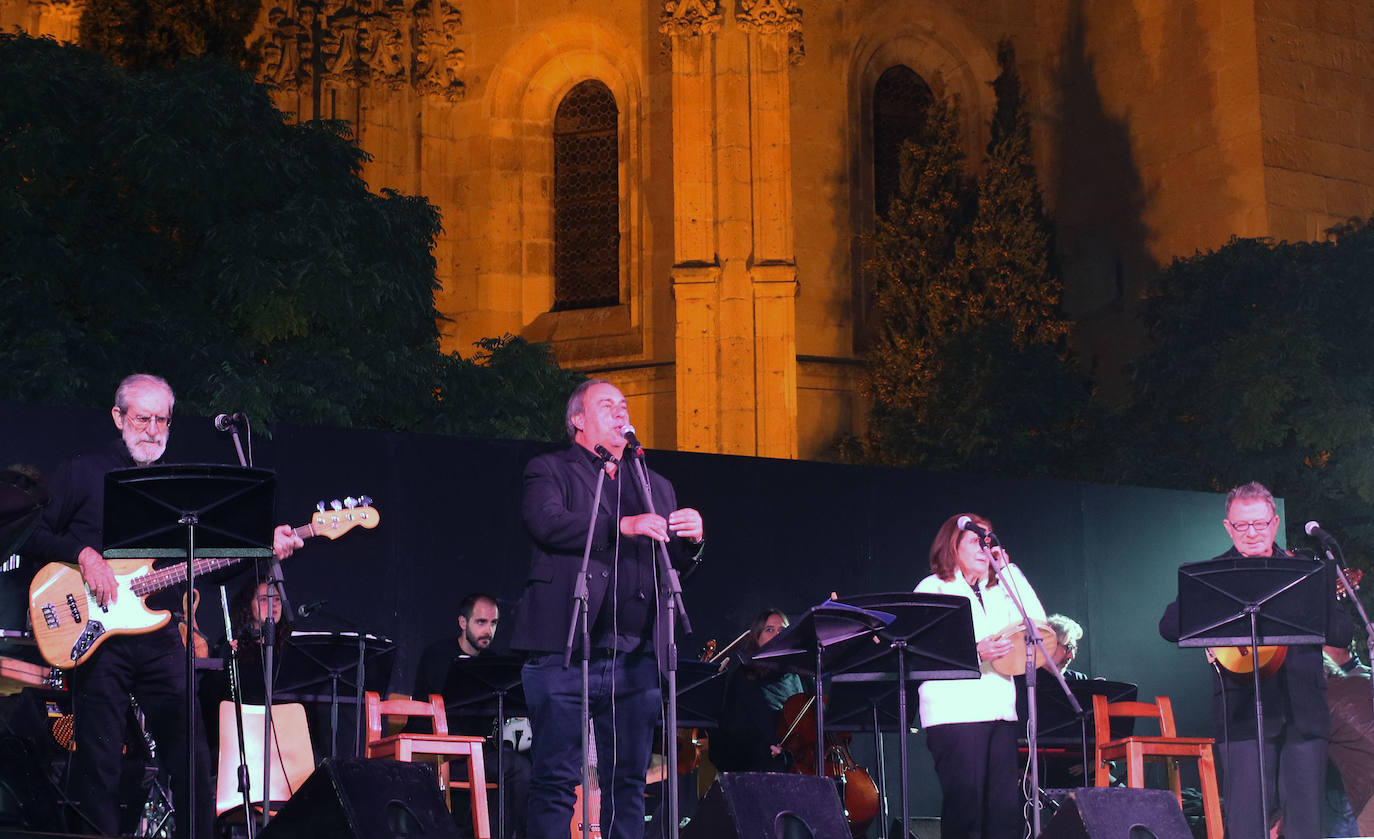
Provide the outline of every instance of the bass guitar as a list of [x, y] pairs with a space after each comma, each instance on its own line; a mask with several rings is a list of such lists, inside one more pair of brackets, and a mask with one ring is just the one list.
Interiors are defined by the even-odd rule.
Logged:
[[[75, 564], [51, 563], [38, 570], [30, 585], [29, 604], [33, 633], [42, 657], [55, 668], [68, 669], [81, 665], [109, 636], [144, 634], [164, 627], [172, 617], [170, 611], [149, 609], [145, 601], [151, 595], [185, 583], [187, 569], [183, 563], [155, 570], [152, 558], [108, 559], [116, 578], [118, 597], [102, 608]], [[379, 524], [379, 515], [366, 495], [359, 499], [349, 499], [331, 509], [318, 509], [309, 523], [293, 530], [302, 539], [321, 536], [334, 540], [358, 526], [371, 530]], [[196, 575], [224, 569], [245, 561], [243, 557], [214, 557], [194, 560]]]

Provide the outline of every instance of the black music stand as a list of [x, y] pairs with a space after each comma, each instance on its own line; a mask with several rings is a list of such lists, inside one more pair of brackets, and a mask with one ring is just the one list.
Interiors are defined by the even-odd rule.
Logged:
[[[355, 756], [362, 757], [365, 735], [359, 731], [365, 726], [364, 691], [373, 691], [385, 697], [389, 686], [397, 647], [391, 639], [353, 631], [327, 632], [295, 630], [290, 637], [289, 655], [284, 654], [275, 682], [274, 700], [330, 704], [330, 756], [337, 758], [339, 704], [354, 704], [356, 711], [354, 730], [355, 741], [354, 748]], [[353, 689], [353, 696], [341, 696], [340, 686]]]
[[[271, 546], [262, 539], [271, 537], [275, 484], [273, 471], [212, 464], [184, 464], [126, 468], [106, 473], [104, 485], [103, 554], [106, 558], [173, 556], [185, 559], [187, 612], [191, 611], [196, 574], [226, 565], [228, 559], [272, 556]], [[195, 736], [194, 721], [196, 712], [194, 644], [186, 645], [187, 721], [187, 801], [195, 802]], [[194, 806], [186, 815], [187, 835], [195, 835]], [[188, 627], [194, 617], [187, 614]]]
[[[1186, 564], [1178, 568], [1179, 647], [1247, 646], [1254, 650], [1261, 645], [1323, 644], [1335, 585], [1328, 563], [1277, 557], [1236, 557]], [[1256, 720], [1256, 749], [1260, 786], [1258, 804], [1261, 810], [1260, 824], [1267, 824], [1267, 815], [1262, 702], [1259, 667], [1252, 667]]]
[[[506, 836], [505, 811], [506, 784], [504, 770], [503, 727], [508, 714], [525, 713], [526, 707], [521, 672], [525, 657], [510, 655], [483, 655], [475, 657], [456, 657], [451, 661], [442, 693], [447, 711], [466, 715], [491, 714], [496, 720], [497, 811], [497, 836]], [[422, 701], [427, 697], [415, 697]]]
[[[892, 623], [896, 616], [888, 612], [866, 609], [832, 600], [828, 600], [810, 609], [797, 621], [784, 629], [763, 647], [747, 656], [747, 660], [774, 661], [790, 672], [813, 676], [815, 680], [814, 712], [816, 717], [816, 739], [819, 758], [824, 742], [824, 716], [823, 683], [825, 674], [843, 671], [846, 664], [861, 660], [877, 646], [876, 631]], [[824, 774], [824, 759], [818, 759], [817, 775]]]
[[[980, 678], [981, 672], [972, 620], [971, 601], [964, 597], [931, 593], [895, 592], [842, 597], [838, 602], [866, 609], [879, 609], [896, 617], [889, 625], [878, 630], [877, 635], [884, 643], [845, 668], [845, 672], [833, 677], [833, 683], [895, 683], [896, 712], [888, 716], [899, 732], [899, 771], [901, 787], [902, 825], [909, 824], [909, 771], [906, 728], [900, 722], [910, 720], [911, 715], [907, 700], [907, 681]], [[880, 693], [876, 696], [870, 691], [856, 696], [855, 710], [872, 712], [876, 739], [878, 735]], [[887, 819], [883, 812], [882, 836], [886, 833]], [[832, 714], [837, 713], [836, 699], [832, 699]], [[885, 786], [885, 771], [880, 767]]]
[[0, 468], [0, 634], [0, 650], [6, 646], [6, 637], [23, 637], [28, 604], [26, 595], [33, 573], [33, 563], [25, 561], [23, 565], [12, 568], [7, 564], [11, 556], [20, 549], [41, 518], [42, 511], [51, 499], [43, 485], [21, 472]]
[[725, 675], [728, 669], [722, 669], [720, 663], [703, 661], [695, 659], [679, 659], [678, 668], [680, 679], [677, 689], [678, 705], [678, 723], [680, 728], [714, 728], [718, 723], [719, 711], [724, 701]]

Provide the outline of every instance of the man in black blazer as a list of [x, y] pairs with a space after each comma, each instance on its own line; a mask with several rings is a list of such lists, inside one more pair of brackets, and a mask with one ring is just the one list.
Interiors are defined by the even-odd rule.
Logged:
[[[522, 674], [531, 719], [533, 775], [527, 824], [531, 838], [567, 837], [581, 774], [581, 668], [563, 666], [564, 644], [574, 612], [573, 594], [586, 540], [598, 471], [607, 473], [593, 529], [589, 569], [590, 698], [601, 792], [600, 834], [608, 839], [638, 839], [643, 835], [644, 786], [661, 705], [659, 670], [655, 645], [659, 582], [653, 552], [664, 544], [677, 568], [698, 559], [704, 539], [702, 518], [694, 508], [679, 508], [672, 485], [656, 473], [649, 473], [654, 513], [650, 513], [626, 453], [627, 401], [611, 383], [592, 379], [579, 385], [569, 398], [565, 420], [573, 444], [566, 450], [536, 457], [525, 467], [522, 515], [533, 542], [532, 563], [510, 646], [530, 653]], [[598, 447], [614, 458], [608, 466]]]
[[[1281, 667], [1261, 685], [1264, 719], [1266, 812], [1271, 824], [1280, 818], [1285, 839], [1316, 839], [1321, 833], [1321, 796], [1326, 775], [1327, 743], [1330, 726], [1321, 645], [1289, 645]], [[1270, 824], [1261, 824], [1257, 801], [1259, 782], [1255, 735], [1255, 701], [1251, 674], [1228, 674], [1218, 668], [1214, 702], [1219, 750], [1223, 773], [1222, 794], [1229, 837], [1264, 837], [1270, 835]], [[1261, 484], [1254, 482], [1233, 488], [1228, 495], [1224, 525], [1234, 547], [1217, 558], [1288, 556], [1274, 541], [1280, 524], [1272, 494]], [[1353, 636], [1353, 625], [1340, 609], [1328, 609], [1327, 639], [1330, 644], [1347, 645]], [[1158, 627], [1165, 639], [1176, 643], [1181, 632], [1176, 600], [1168, 605]]]

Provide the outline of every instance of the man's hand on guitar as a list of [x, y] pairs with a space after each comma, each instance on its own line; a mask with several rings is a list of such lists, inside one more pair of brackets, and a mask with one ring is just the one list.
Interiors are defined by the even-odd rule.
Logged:
[[118, 593], [115, 575], [109, 564], [98, 551], [90, 547], [84, 547], [78, 557], [78, 564], [84, 580], [102, 608], [116, 601]]
[[291, 526], [283, 524], [274, 529], [273, 552], [278, 559], [285, 559], [292, 555], [295, 549], [304, 547], [304, 541]]

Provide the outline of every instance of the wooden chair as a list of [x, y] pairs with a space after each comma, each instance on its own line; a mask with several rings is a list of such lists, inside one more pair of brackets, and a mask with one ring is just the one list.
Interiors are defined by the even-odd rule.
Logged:
[[[467, 789], [470, 795], [474, 831], [477, 839], [491, 839], [483, 748], [485, 738], [478, 736], [449, 735], [447, 725], [447, 717], [442, 696], [433, 693], [426, 702], [409, 699], [390, 699], [383, 701], [377, 692], [368, 691], [365, 695], [367, 722], [366, 756], [370, 758], [388, 758], [411, 763], [417, 758], [437, 758], [439, 787], [447, 802], [449, 789]], [[431, 721], [433, 734], [403, 732], [383, 737], [383, 716], [428, 717]], [[468, 780], [450, 782], [448, 764], [453, 757], [467, 757]]]
[[[294, 704], [273, 704], [273, 738], [269, 810], [274, 811], [294, 794], [316, 768], [304, 705]], [[232, 822], [243, 819], [243, 797], [238, 788], [239, 755], [237, 722], [232, 701], [222, 701], [219, 706], [219, 751], [216, 793], [216, 815]], [[263, 730], [264, 707], [260, 705], [243, 705], [243, 714], [246, 758], [249, 778], [250, 804], [261, 804], [263, 800]]]
[[[1095, 786], [1102, 787], [1110, 785], [1109, 760], [1124, 760], [1127, 765], [1127, 785], [1133, 788], [1144, 788], [1144, 764], [1146, 760], [1167, 763], [1170, 788], [1182, 807], [1181, 785], [1178, 768], [1179, 758], [1197, 759], [1208, 839], [1222, 839], [1223, 827], [1213, 751], [1214, 738], [1177, 737], [1171, 702], [1167, 696], [1156, 697], [1155, 703], [1129, 701], [1109, 703], [1104, 695], [1093, 695], [1093, 709], [1096, 739], [1096, 761]], [[1160, 736], [1132, 736], [1113, 740], [1110, 731], [1111, 716], [1149, 717], [1158, 720]]]

